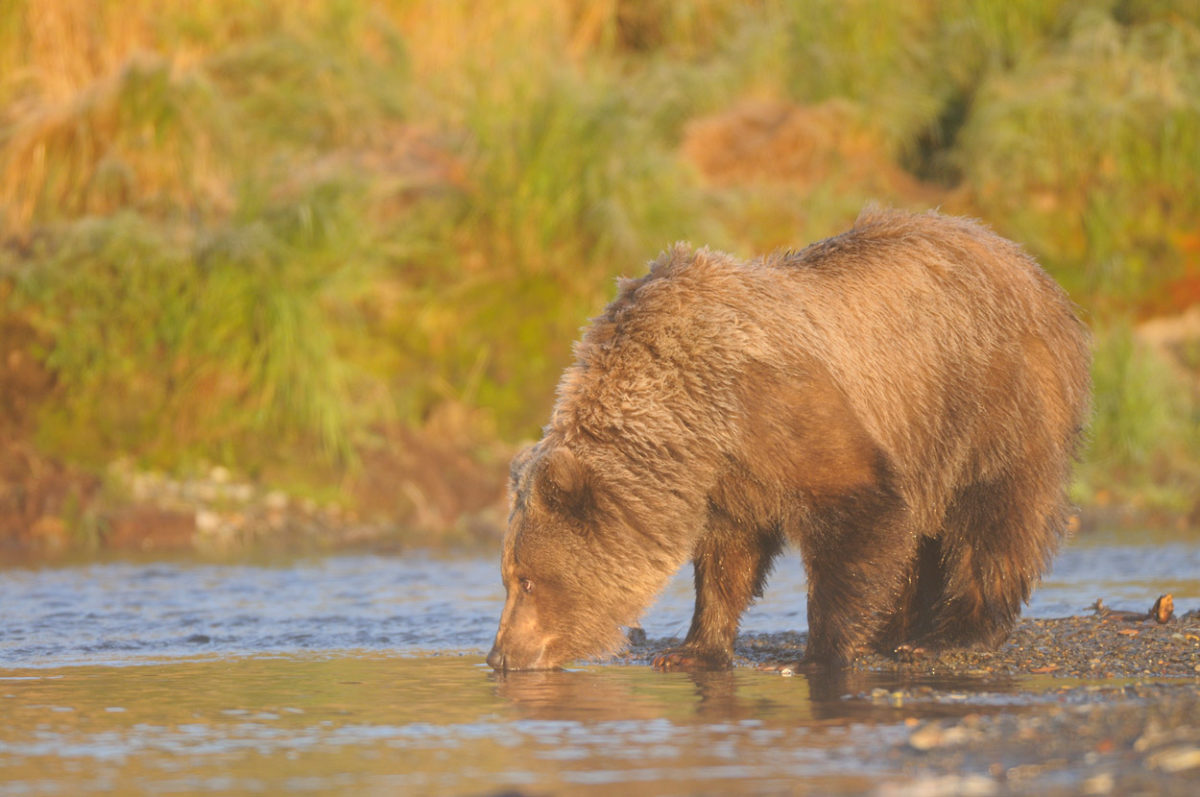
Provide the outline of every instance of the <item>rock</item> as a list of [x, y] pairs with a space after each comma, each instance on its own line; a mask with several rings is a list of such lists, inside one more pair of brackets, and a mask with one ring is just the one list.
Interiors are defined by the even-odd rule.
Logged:
[[265, 504], [268, 509], [281, 511], [286, 509], [289, 504], [289, 498], [286, 493], [278, 490], [272, 490], [265, 496]]
[[214, 533], [221, 527], [221, 516], [216, 512], [206, 509], [198, 509], [195, 514], [195, 526], [197, 531], [201, 533], [210, 534]]
[[1165, 624], [1171, 619], [1174, 613], [1173, 598], [1171, 594], [1164, 594], [1157, 599], [1150, 610], [1149, 614], [1158, 624]]

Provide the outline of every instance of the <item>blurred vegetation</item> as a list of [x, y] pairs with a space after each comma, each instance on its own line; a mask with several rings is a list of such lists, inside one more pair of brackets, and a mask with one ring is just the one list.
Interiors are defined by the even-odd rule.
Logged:
[[479, 4], [446, 0], [226, 0], [166, 5], [150, 0], [13, 0], [0, 7], [0, 310], [27, 321], [47, 343], [34, 352], [56, 380], [38, 413], [35, 442], [45, 454], [98, 469], [119, 457], [177, 474], [217, 464], [308, 493], [347, 492], [366, 462], [403, 434], [452, 436], [464, 457], [484, 460], [539, 431], [579, 327], [611, 296], [614, 276], [633, 273], [674, 240], [688, 239], [748, 255], [837, 233], [869, 200], [976, 215], [1023, 244], [1071, 291], [1097, 335], [1095, 424], [1075, 495], [1196, 513], [1200, 487], [1200, 394], [1168, 350], [1140, 342], [1138, 323], [1200, 303], [1200, 5], [1182, 0], [814, 0], [810, 2], [567, 0]]

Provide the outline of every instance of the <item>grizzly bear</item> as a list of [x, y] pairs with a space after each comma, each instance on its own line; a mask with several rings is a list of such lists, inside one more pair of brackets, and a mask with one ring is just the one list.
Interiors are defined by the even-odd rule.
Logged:
[[803, 665], [837, 669], [868, 649], [889, 652], [900, 646], [995, 646], [1005, 638], [1064, 535], [1068, 511], [1064, 489], [1090, 403], [1090, 338], [1065, 294], [1021, 248], [968, 219], [867, 208], [848, 232], [797, 251], [741, 262], [720, 253], [678, 245], [658, 258], [642, 278], [620, 281], [618, 295], [586, 331], [558, 388], [557, 400], [542, 440], [516, 457], [511, 470], [511, 511], [501, 559], [506, 601], [488, 664], [500, 670], [545, 669], [616, 650], [629, 627], [687, 559], [694, 563], [695, 613], [684, 643], [654, 660], [658, 668], [729, 668], [740, 616], [765, 585], [773, 560], [787, 542], [798, 546], [807, 575], [809, 634]]

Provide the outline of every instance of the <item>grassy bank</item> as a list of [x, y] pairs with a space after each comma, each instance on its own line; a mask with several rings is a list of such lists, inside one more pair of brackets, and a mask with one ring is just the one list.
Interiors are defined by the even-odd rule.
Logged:
[[[9, 406], [0, 441], [31, 440], [36, 457], [103, 475], [115, 460], [182, 478], [218, 467], [370, 518], [450, 528], [495, 502], [510, 446], [538, 434], [578, 329], [610, 296], [615, 275], [635, 273], [666, 244], [685, 238], [747, 255], [836, 233], [870, 200], [972, 214], [1026, 245], [1070, 291], [1097, 333], [1096, 419], [1075, 495], [1084, 503], [1136, 504], [1194, 520], [1200, 484], [1196, 340], [1159, 345], [1141, 334], [1146, 319], [1180, 313], [1200, 298], [1200, 13], [1185, 1], [1029, 2], [647, 2], [568, 0], [540, 4], [330, 0], [184, 3], [16, 1], [0, 10], [0, 312], [27, 333], [9, 347], [50, 376], [29, 406]], [[455, 488], [466, 479], [493, 484], [465, 499]], [[65, 517], [62, 501], [47, 501], [39, 516]], [[429, 476], [439, 467], [453, 475], [449, 485]]]

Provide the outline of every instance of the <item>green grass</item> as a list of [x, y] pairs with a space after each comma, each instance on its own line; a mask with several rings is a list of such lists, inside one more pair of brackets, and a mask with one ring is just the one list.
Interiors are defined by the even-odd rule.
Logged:
[[[1023, 243], [1064, 283], [1098, 328], [1096, 420], [1080, 495], [1123, 486], [1177, 508], [1200, 488], [1194, 465], [1196, 407], [1179, 375], [1139, 351], [1133, 323], [1155, 309], [1178, 306], [1179, 286], [1197, 284], [1200, 218], [1200, 12], [1193, 3], [1158, 0], [950, 0], [895, 3], [878, 0], [627, 2], [564, 0], [541, 4], [407, 0], [160, 4], [147, 0], [90, 3], [20, 0], [0, 8], [0, 274], [6, 309], [35, 319], [53, 342], [42, 355], [57, 383], [40, 416], [38, 443], [47, 453], [96, 467], [123, 456], [170, 472], [217, 462], [269, 480], [281, 472], [316, 491], [341, 482], [389, 427], [425, 428], [433, 418], [463, 418], [462, 445], [479, 453], [538, 434], [579, 328], [612, 296], [614, 276], [637, 273], [662, 249], [680, 238], [751, 254], [836, 233], [870, 200], [970, 213]], [[696, 121], [728, 115], [749, 100], [803, 108], [833, 102], [854, 128], [824, 131], [857, 147], [823, 154], [824, 180], [751, 174], [726, 182], [709, 179], [682, 146]]]
[[1195, 509], [1195, 488], [1200, 482], [1200, 464], [1194, 454], [1200, 450], [1200, 397], [1193, 386], [1184, 383], [1160, 353], [1139, 340], [1128, 326], [1119, 324], [1105, 330], [1097, 340], [1094, 371], [1094, 409], [1089, 443], [1076, 494], [1085, 502], [1102, 492], [1119, 501], [1170, 509], [1185, 514]]
[[56, 397], [42, 417], [42, 443], [52, 450], [95, 466], [107, 462], [115, 452], [134, 452], [154, 466], [177, 466], [198, 458], [248, 467], [256, 464], [255, 451], [299, 443], [334, 459], [349, 456], [353, 406], [325, 304], [335, 299], [344, 241], [336, 207], [324, 206], [333, 200], [318, 197], [300, 218], [292, 217], [297, 208], [242, 223], [234, 222], [200, 233], [185, 227], [165, 228], [131, 212], [77, 222], [40, 242], [19, 276], [23, 299], [40, 310], [36, 320], [56, 343], [44, 360], [57, 376]]
[[[520, 63], [468, 101], [461, 152], [469, 182], [446, 208], [451, 221], [439, 220], [430, 232], [429, 259], [418, 262], [430, 277], [422, 300], [455, 308], [451, 315], [430, 314], [429, 338], [441, 338], [447, 347], [424, 346], [432, 356], [427, 368], [441, 370], [447, 382], [463, 386], [463, 396], [493, 409], [508, 433], [532, 433], [544, 420], [546, 407], [530, 403], [530, 395], [549, 395], [583, 320], [598, 310], [610, 295], [615, 275], [637, 271], [673, 238], [702, 232], [704, 222], [691, 213], [687, 183], [668, 149], [648, 135], [644, 122], [632, 113], [624, 88], [606, 79], [565, 72], [531, 85]], [[454, 335], [439, 335], [437, 323], [454, 323]]]
[[987, 81], [979, 90], [978, 109], [964, 128], [958, 160], [982, 212], [1042, 256], [1069, 289], [1099, 310], [1127, 312], [1164, 289], [1183, 269], [1182, 255], [1173, 243], [1178, 235], [1195, 230], [1200, 211], [1194, 176], [1200, 172], [1200, 28], [1175, 21], [1154, 21], [1129, 29], [1106, 15], [1091, 10], [1076, 17], [1067, 35], [1041, 56]]

